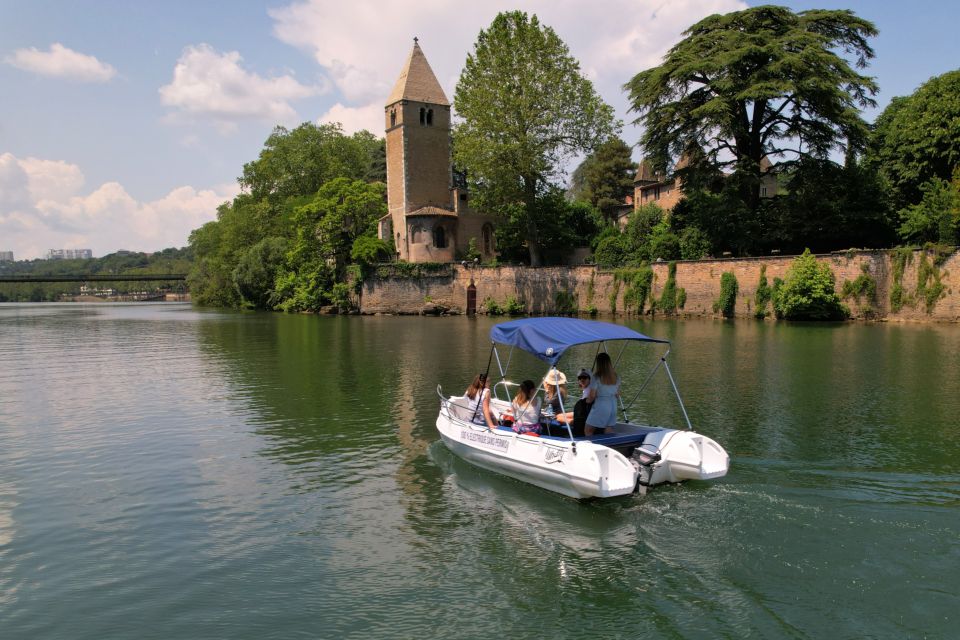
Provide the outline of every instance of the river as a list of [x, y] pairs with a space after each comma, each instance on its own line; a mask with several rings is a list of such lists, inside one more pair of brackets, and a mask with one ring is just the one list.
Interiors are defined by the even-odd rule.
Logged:
[[[181, 304], [3, 304], [0, 308], [0, 634], [4, 639], [207, 638], [955, 638], [960, 596], [960, 326], [843, 323], [799, 325], [739, 320], [621, 320], [644, 333], [674, 341], [670, 361], [695, 429], [717, 440], [732, 455], [731, 473], [719, 481], [657, 488], [646, 496], [581, 503], [474, 468], [447, 452], [436, 433], [437, 386], [459, 393], [488, 360], [490, 318], [336, 317], [205, 311]], [[675, 422], [679, 413], [661, 385], [631, 409], [640, 417]], [[641, 382], [646, 368], [626, 358], [621, 369], [626, 384]], [[543, 365], [516, 357], [522, 375], [543, 375]], [[572, 378], [585, 356], [563, 367]]]

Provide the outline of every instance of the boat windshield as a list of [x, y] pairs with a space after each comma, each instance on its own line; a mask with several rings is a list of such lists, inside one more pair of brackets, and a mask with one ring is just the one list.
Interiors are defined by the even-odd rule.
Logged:
[[490, 337], [493, 342], [519, 348], [552, 365], [556, 364], [567, 349], [576, 345], [613, 340], [628, 340], [670, 344], [668, 340], [652, 338], [623, 326], [606, 322], [560, 317], [542, 317], [521, 319], [496, 325], [491, 329]]

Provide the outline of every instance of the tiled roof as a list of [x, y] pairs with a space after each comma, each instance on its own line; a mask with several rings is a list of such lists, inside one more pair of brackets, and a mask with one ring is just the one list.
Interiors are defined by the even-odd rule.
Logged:
[[406, 217], [425, 216], [434, 216], [457, 217], [457, 214], [452, 211], [434, 206], [426, 206], [406, 213]]
[[418, 43], [415, 41], [413, 48], [407, 61], [386, 103], [388, 105], [392, 104], [401, 100], [406, 100], [443, 105], [450, 105], [443, 91]]

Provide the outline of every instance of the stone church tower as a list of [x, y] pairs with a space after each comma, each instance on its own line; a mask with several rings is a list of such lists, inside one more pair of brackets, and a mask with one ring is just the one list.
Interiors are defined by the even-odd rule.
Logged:
[[397, 259], [412, 262], [450, 262], [465, 254], [472, 238], [483, 259], [488, 260], [495, 258], [493, 218], [470, 211], [464, 180], [451, 170], [451, 106], [415, 38], [413, 48], [387, 101], [385, 109], [388, 214], [379, 221], [379, 238], [393, 240]]

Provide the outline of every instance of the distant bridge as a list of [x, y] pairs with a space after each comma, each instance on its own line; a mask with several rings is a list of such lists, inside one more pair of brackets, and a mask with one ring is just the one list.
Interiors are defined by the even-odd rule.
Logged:
[[50, 275], [0, 275], [0, 282], [9, 283], [40, 283], [63, 282], [118, 282], [141, 281], [145, 282], [166, 281], [186, 281], [186, 274], [108, 274], [98, 273], [96, 274], [72, 274]]

